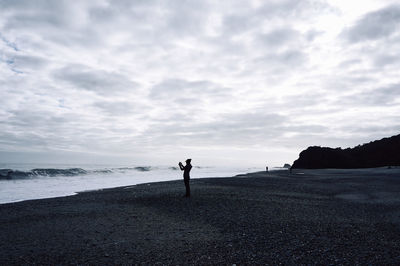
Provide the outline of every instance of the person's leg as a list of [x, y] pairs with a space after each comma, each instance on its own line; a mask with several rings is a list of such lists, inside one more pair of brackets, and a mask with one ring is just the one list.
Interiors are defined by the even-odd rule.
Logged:
[[186, 190], [186, 195], [184, 196], [189, 197], [190, 197], [190, 188], [189, 179], [185, 179], [184, 181]]

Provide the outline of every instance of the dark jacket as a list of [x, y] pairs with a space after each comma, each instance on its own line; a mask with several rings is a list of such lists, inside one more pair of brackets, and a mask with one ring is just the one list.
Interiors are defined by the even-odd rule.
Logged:
[[183, 175], [184, 179], [190, 179], [190, 170], [192, 169], [192, 165], [190, 164], [186, 164], [185, 166], [181, 165], [180, 167], [182, 171], [184, 171]]

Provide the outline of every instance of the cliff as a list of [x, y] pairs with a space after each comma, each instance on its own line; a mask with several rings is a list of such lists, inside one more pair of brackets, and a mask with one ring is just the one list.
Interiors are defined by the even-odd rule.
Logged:
[[357, 147], [344, 149], [338, 148], [334, 148], [314, 146], [308, 148], [300, 153], [299, 157], [293, 164], [292, 168], [316, 169], [327, 168], [341, 168], [345, 169], [352, 168], [368, 168], [388, 166], [400, 166], [400, 135], [396, 135], [388, 138], [385, 138], [365, 144], [356, 146]]

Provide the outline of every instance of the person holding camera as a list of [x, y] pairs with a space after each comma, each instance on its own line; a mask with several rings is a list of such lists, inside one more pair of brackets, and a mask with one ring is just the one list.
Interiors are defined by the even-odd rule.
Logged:
[[178, 162], [180, 163], [178, 164], [181, 170], [184, 171], [183, 175], [185, 187], [186, 188], [186, 192], [185, 197], [190, 197], [190, 186], [189, 182], [190, 178], [190, 170], [192, 169], [191, 160], [192, 159], [188, 159], [185, 161], [187, 165], [183, 166], [182, 162]]

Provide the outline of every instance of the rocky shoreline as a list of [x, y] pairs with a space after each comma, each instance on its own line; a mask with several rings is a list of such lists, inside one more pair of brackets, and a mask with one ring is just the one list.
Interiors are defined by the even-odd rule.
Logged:
[[291, 175], [287, 171], [261, 172], [228, 178], [195, 179], [191, 181], [192, 195], [191, 199], [183, 198], [184, 190], [183, 181], [153, 183], [81, 193], [73, 196], [6, 204], [0, 205], [0, 265], [38, 264], [43, 265], [81, 264], [86, 265], [135, 264], [159, 264], [176, 265], [199, 264], [284, 264], [288, 265], [311, 264], [397, 264], [400, 260], [400, 169], [328, 170], [296, 170]]

